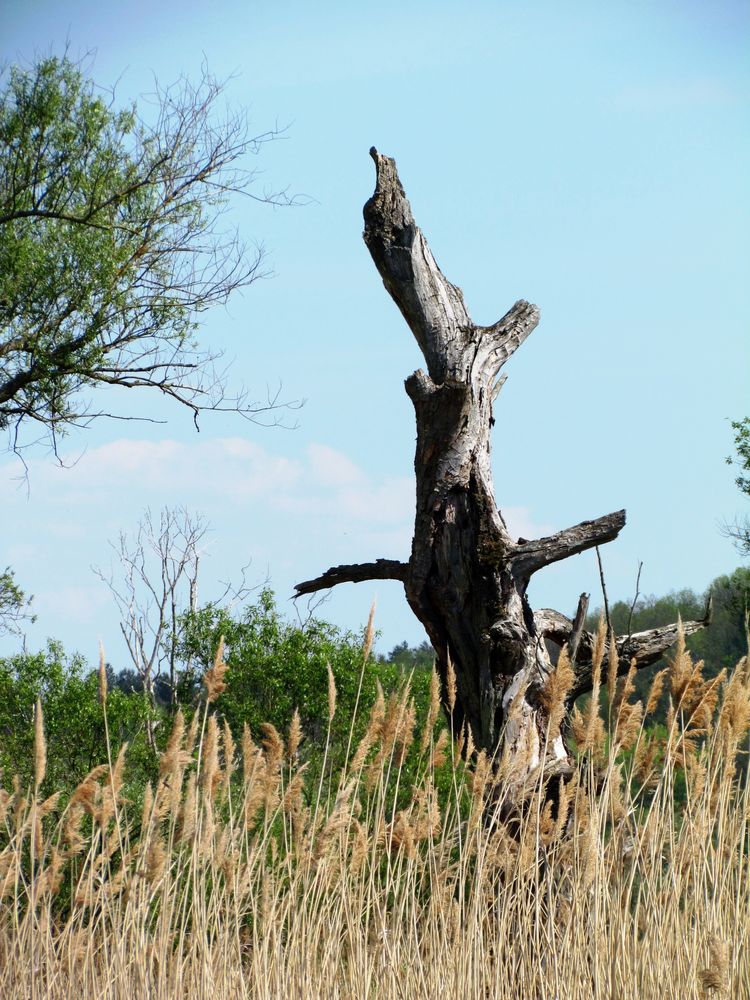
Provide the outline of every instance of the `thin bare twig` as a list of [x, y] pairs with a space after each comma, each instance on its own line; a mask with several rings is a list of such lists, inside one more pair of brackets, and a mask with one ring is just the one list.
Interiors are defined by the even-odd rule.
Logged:
[[604, 573], [599, 546], [596, 546], [596, 552], [598, 564], [604, 607], [608, 633], [611, 630], [611, 625], [609, 608]]
[[634, 598], [630, 608], [628, 623], [628, 641], [632, 635], [632, 619], [639, 595], [639, 586], [641, 574], [643, 566], [643, 562], [639, 560]]

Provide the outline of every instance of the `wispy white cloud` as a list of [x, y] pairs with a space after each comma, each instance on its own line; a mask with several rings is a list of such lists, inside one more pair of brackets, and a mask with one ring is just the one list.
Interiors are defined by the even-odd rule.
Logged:
[[[206, 439], [196, 444], [175, 441], [117, 440], [85, 452], [73, 468], [61, 468], [50, 458], [32, 460], [29, 464], [32, 508], [40, 514], [50, 513], [44, 529], [47, 538], [74, 541], [86, 533], [105, 514], [131, 510], [134, 521], [143, 507], [167, 504], [224, 510], [229, 506], [272, 512], [281, 527], [285, 512], [294, 514], [296, 524], [304, 514], [310, 531], [317, 530], [316, 519], [334, 523], [339, 532], [371, 530], [401, 538], [410, 535], [414, 512], [414, 481], [412, 476], [375, 478], [344, 453], [321, 443], [311, 443], [302, 457], [282, 457], [240, 437]], [[0, 472], [0, 499], [6, 507], [22, 516], [28, 505], [25, 493], [12, 479], [18, 470], [10, 460]], [[549, 529], [534, 523], [530, 509], [513, 505], [502, 510], [512, 534], [531, 538]], [[13, 542], [7, 538], [6, 545], [13, 549]]]
[[[10, 480], [17, 469], [11, 460], [0, 466], [0, 503], [13, 530], [0, 534], [0, 565], [13, 564], [22, 587], [36, 594], [34, 606], [40, 620], [30, 637], [34, 643], [49, 635], [59, 636], [73, 649], [89, 638], [94, 645], [101, 635], [116, 656], [119, 632], [118, 619], [106, 586], [92, 574], [93, 565], [107, 573], [114, 556], [108, 545], [121, 530], [132, 531], [146, 506], [181, 505], [205, 515], [213, 530], [203, 562], [202, 598], [209, 600], [218, 580], [233, 579], [241, 566], [251, 560], [250, 579], [258, 582], [268, 576], [282, 599], [290, 596], [295, 582], [338, 563], [364, 561], [379, 557], [407, 559], [411, 544], [415, 490], [413, 476], [375, 476], [347, 454], [322, 443], [311, 443], [303, 453], [291, 457], [274, 453], [254, 442], [235, 437], [203, 439], [199, 442], [119, 440], [87, 451], [72, 469], [60, 468], [51, 458], [30, 461], [30, 498]], [[535, 524], [530, 509], [511, 505], [503, 511], [512, 534], [532, 537], [549, 532], [547, 526]]]
[[[144, 495], [153, 497], [156, 505], [163, 502], [180, 503], [179, 495], [202, 496], [208, 494], [220, 494], [226, 497], [241, 498], [292, 487], [302, 470], [299, 464], [285, 457], [271, 454], [259, 445], [241, 438], [217, 438], [188, 444], [173, 440], [153, 441], [120, 439], [89, 450], [79, 456], [64, 456], [62, 468], [50, 458], [29, 461], [28, 479], [32, 495], [52, 491], [84, 503], [126, 490], [130, 496]], [[0, 475], [0, 496], [9, 500], [19, 494], [18, 477], [22, 470], [19, 462], [9, 461]]]

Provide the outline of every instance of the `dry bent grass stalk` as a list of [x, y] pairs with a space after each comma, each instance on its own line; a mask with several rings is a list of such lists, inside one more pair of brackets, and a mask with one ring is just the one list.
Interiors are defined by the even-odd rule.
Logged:
[[[477, 756], [465, 735], [466, 763], [458, 760], [444, 728], [434, 737], [438, 691], [434, 684], [426, 719], [417, 720], [409, 688], [387, 698], [380, 691], [364, 734], [331, 793], [309, 775], [298, 716], [291, 723], [286, 747], [275, 727], [264, 725], [259, 746], [245, 726], [240, 744], [241, 772], [235, 775], [235, 737], [209, 713], [188, 726], [179, 712], [159, 766], [158, 780], [138, 811], [121, 797], [124, 751], [86, 776], [60, 813], [60, 796], [39, 797], [44, 771], [42, 712], [35, 714], [36, 773], [32, 788], [0, 788], [0, 997], [7, 998], [169, 997], [430, 998], [445, 996], [549, 997], [656, 996], [707, 997], [741, 998], [750, 980], [750, 867], [748, 853], [750, 794], [745, 774], [750, 707], [750, 669], [744, 660], [728, 678], [706, 680], [680, 643], [668, 676], [655, 681], [646, 710], [666, 682], [672, 697], [671, 726], [666, 734], [646, 731], [629, 675], [618, 684], [608, 659], [609, 711], [606, 732], [596, 696], [575, 721], [579, 757], [578, 770], [559, 786], [557, 803], [532, 788], [525, 815], [513, 832], [501, 824], [503, 764]], [[555, 718], [570, 686], [567, 660], [562, 657], [543, 694], [548, 715]], [[219, 655], [206, 688], [210, 699], [224, 679]], [[603, 632], [596, 669], [600, 676], [606, 653]], [[675, 788], [685, 784], [685, 804], [676, 804]], [[416, 779], [406, 783], [406, 765], [416, 768]]]

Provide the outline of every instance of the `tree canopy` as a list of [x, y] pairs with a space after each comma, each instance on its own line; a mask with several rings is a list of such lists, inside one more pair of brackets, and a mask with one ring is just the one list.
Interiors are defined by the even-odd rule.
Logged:
[[[746, 498], [750, 500], [750, 417], [746, 417], [741, 420], [730, 422], [734, 433], [736, 456], [729, 456], [726, 460], [728, 464], [736, 466], [740, 471], [735, 480], [737, 487]], [[746, 517], [737, 519], [733, 522], [725, 525], [725, 534], [733, 539], [739, 552], [745, 555], [750, 555], [750, 520]]]
[[0, 637], [4, 634], [21, 634], [24, 622], [33, 622], [35, 617], [30, 610], [32, 598], [27, 596], [16, 581], [14, 573], [9, 566], [0, 574]]
[[232, 409], [252, 418], [272, 405], [251, 403], [244, 393], [230, 395], [215, 363], [219, 354], [199, 347], [195, 339], [196, 316], [260, 275], [261, 250], [248, 250], [236, 231], [219, 224], [230, 192], [240, 192], [268, 201], [289, 200], [283, 195], [254, 195], [249, 190], [255, 174], [241, 165], [247, 153], [256, 153], [276, 132], [251, 137], [244, 114], [219, 115], [220, 85], [206, 73], [196, 86], [185, 80], [153, 96], [155, 120], [146, 121], [134, 104], [118, 111], [78, 65], [67, 58], [44, 58], [29, 69], [9, 68], [0, 91], [0, 428], [9, 431], [9, 446], [17, 451], [25, 442], [22, 432], [35, 426], [54, 449], [60, 432], [108, 413], [91, 409], [90, 390], [103, 386], [151, 388], [189, 407], [195, 417], [204, 409]]

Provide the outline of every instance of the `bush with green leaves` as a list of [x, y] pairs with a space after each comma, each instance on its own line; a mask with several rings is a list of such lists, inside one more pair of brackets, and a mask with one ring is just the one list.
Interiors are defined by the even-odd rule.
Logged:
[[[351, 746], [356, 746], [364, 731], [380, 685], [387, 701], [408, 691], [406, 711], [418, 731], [428, 716], [433, 659], [427, 667], [423, 649], [420, 662], [409, 657], [393, 664], [364, 655], [366, 630], [357, 635], [314, 617], [303, 624], [284, 618], [271, 591], [265, 588], [256, 601], [238, 613], [210, 604], [181, 618], [178, 653], [185, 666], [181, 674], [178, 702], [186, 706], [200, 698], [200, 680], [211, 664], [222, 635], [225, 641], [226, 689], [216, 700], [215, 709], [238, 734], [246, 722], [255, 738], [260, 739], [263, 723], [271, 723], [281, 734], [287, 733], [294, 711], [298, 710], [304, 738], [299, 754], [314, 774], [334, 788]], [[393, 787], [386, 793], [398, 802], [406, 801], [423, 765], [417, 740], [393, 773]], [[335, 689], [335, 711], [328, 725], [333, 693], [329, 685], [329, 666]], [[445, 725], [441, 711], [435, 721], [440, 728]], [[440, 781], [449, 779], [440, 772]]]
[[395, 679], [380, 665], [368, 660], [363, 663], [363, 637], [314, 618], [302, 624], [283, 618], [271, 589], [263, 589], [256, 602], [247, 606], [238, 615], [213, 603], [184, 616], [180, 623], [181, 638], [177, 649], [184, 666], [180, 674], [178, 701], [186, 705], [197, 698], [200, 680], [212, 662], [221, 636], [225, 639], [225, 657], [228, 664], [227, 689], [216, 702], [216, 709], [236, 732], [246, 723], [256, 735], [263, 723], [270, 723], [282, 732], [286, 731], [296, 708], [309, 748], [325, 744], [329, 712], [329, 666], [336, 690], [336, 708], [332, 722], [331, 745], [336, 756], [346, 750], [353, 715], [364, 716], [375, 699], [378, 674], [388, 681]]
[[[33, 717], [37, 698], [41, 701], [47, 736], [48, 760], [45, 787], [57, 790], [74, 788], [93, 767], [107, 761], [107, 746], [103, 712], [98, 696], [98, 675], [79, 654], [67, 655], [59, 643], [50, 641], [44, 651], [18, 654], [0, 659], [0, 767], [6, 775], [18, 775], [23, 785], [31, 783], [34, 764], [33, 741]], [[130, 745], [129, 762], [131, 780], [142, 783], [154, 770], [155, 760], [147, 750], [144, 740], [144, 724], [147, 708], [142, 698], [113, 687], [109, 693], [107, 709], [111, 741], [115, 754], [126, 740]]]

